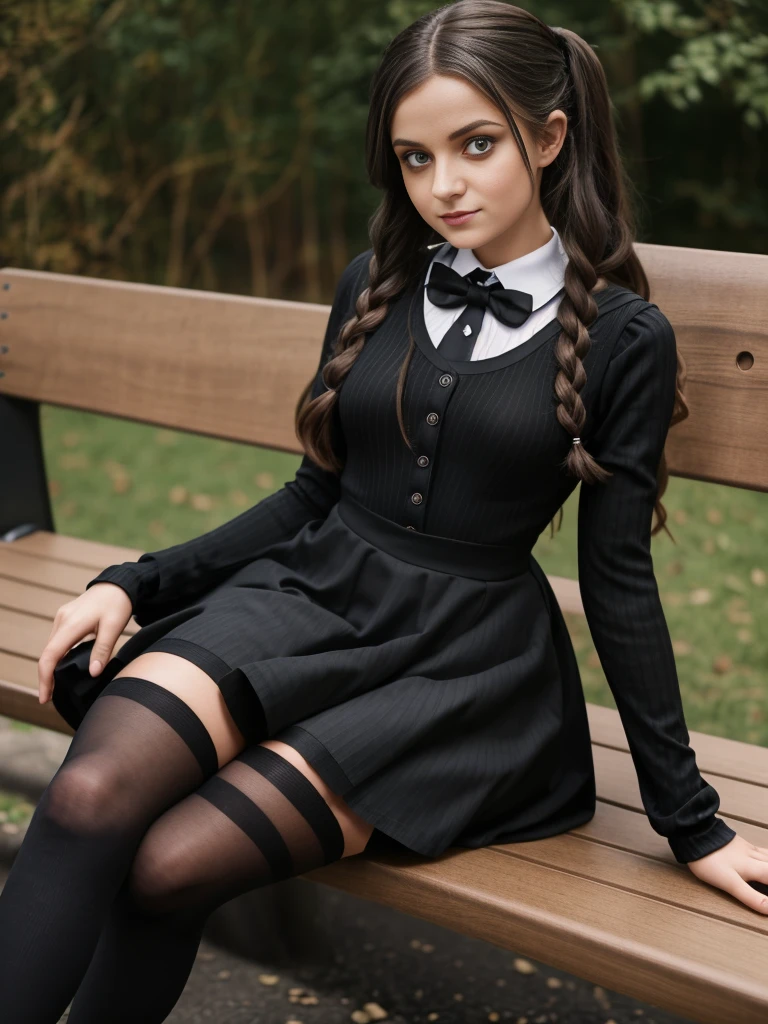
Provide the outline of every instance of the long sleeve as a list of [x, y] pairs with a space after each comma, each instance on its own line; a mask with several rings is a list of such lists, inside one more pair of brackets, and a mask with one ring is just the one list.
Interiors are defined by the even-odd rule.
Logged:
[[[86, 589], [99, 582], [113, 582], [129, 594], [137, 621], [142, 626], [181, 601], [187, 602], [210, 589], [278, 542], [293, 536], [310, 520], [326, 517], [339, 497], [339, 479], [337, 474], [321, 469], [305, 455], [293, 479], [282, 487], [233, 519], [200, 536], [162, 550], [142, 554], [138, 560], [109, 566], [87, 584]], [[311, 394], [314, 399], [325, 389], [320, 373], [330, 357], [340, 328], [352, 314], [370, 255], [369, 250], [357, 255], [344, 270], [338, 283], [327, 326]], [[334, 423], [334, 447], [344, 445], [336, 417]]]
[[644, 807], [654, 831], [667, 838], [677, 862], [688, 863], [726, 845], [736, 834], [716, 813], [720, 803], [717, 791], [701, 777], [689, 742], [672, 645], [653, 569], [650, 532], [657, 491], [656, 475], [666, 438], [675, 398], [676, 344], [672, 327], [656, 306], [649, 305], [633, 317], [616, 343], [604, 377], [595, 433], [584, 445], [600, 465], [614, 473], [605, 484], [581, 485], [578, 515], [578, 557], [580, 588], [588, 626], [623, 724], [638, 780]]

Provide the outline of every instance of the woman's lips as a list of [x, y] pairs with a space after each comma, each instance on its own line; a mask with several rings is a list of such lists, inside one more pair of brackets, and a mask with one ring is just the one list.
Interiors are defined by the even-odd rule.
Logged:
[[443, 215], [442, 218], [445, 222], [452, 226], [463, 224], [469, 221], [478, 212], [477, 210], [456, 215]]

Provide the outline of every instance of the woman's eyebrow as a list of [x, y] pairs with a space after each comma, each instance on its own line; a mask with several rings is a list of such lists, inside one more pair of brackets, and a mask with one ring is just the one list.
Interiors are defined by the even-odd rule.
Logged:
[[[463, 135], [484, 125], [493, 125], [505, 127], [498, 122], [484, 119], [479, 119], [452, 132], [448, 137], [448, 141], [453, 141]], [[393, 147], [399, 145], [422, 146], [421, 143], [407, 139], [399, 138], [392, 141]]]

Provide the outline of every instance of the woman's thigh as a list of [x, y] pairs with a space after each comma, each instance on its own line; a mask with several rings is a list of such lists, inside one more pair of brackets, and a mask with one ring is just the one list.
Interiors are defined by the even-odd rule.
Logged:
[[[219, 769], [232, 760], [245, 748], [247, 741], [234, 722], [216, 682], [199, 667], [181, 656], [163, 652], [148, 652], [138, 656], [116, 674], [115, 678], [133, 676], [148, 680], [168, 690], [184, 701], [199, 718], [210, 735], [217, 753]], [[324, 798], [340, 824], [345, 840], [344, 857], [363, 851], [374, 828], [349, 808], [344, 800], [332, 790], [299, 752], [282, 741], [267, 739], [260, 744], [279, 754], [302, 772]]]

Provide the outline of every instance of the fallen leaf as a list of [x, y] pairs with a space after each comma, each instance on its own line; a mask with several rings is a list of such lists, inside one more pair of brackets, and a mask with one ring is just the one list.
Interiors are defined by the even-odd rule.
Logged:
[[183, 504], [187, 500], [188, 494], [187, 488], [182, 485], [176, 485], [170, 489], [168, 493], [168, 498], [171, 503], [175, 505]]
[[210, 511], [212, 508], [214, 503], [212, 497], [205, 493], [198, 493], [191, 496], [190, 503], [193, 508], [199, 511]]
[[374, 1002], [369, 1002], [364, 1004], [364, 1009], [371, 1020], [382, 1020], [388, 1017], [388, 1012], [385, 1010], [378, 1004]]

